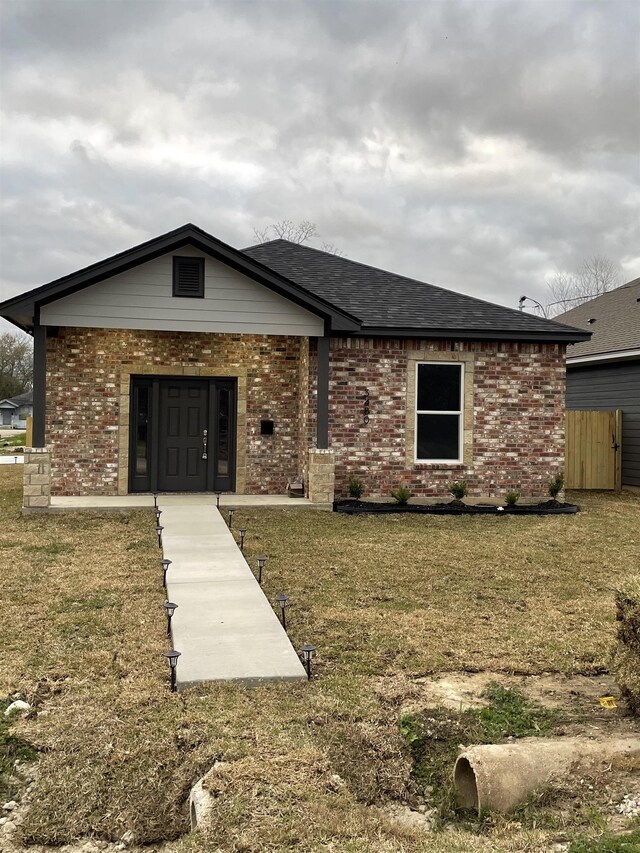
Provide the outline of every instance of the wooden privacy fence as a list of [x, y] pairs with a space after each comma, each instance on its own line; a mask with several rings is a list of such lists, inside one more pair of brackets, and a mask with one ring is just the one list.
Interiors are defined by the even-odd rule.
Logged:
[[33, 416], [27, 416], [26, 421], [26, 430], [25, 447], [32, 447], [33, 441]]
[[621, 451], [622, 411], [566, 410], [565, 480], [566, 488], [573, 489], [621, 489]]

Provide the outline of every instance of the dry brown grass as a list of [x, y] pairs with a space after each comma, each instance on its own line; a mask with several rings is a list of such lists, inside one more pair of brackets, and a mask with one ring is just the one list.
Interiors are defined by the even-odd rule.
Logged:
[[350, 853], [370, 851], [499, 852], [548, 850], [552, 834], [505, 820], [479, 834], [461, 829], [423, 836], [391, 826], [382, 812], [366, 803], [381, 804], [387, 796], [402, 797], [408, 769], [395, 722], [402, 696], [387, 697], [378, 689], [381, 676], [470, 667], [528, 671], [591, 671], [606, 664], [614, 632], [612, 587], [638, 565], [638, 499], [601, 495], [583, 500], [587, 512], [570, 518], [354, 518], [304, 511], [245, 511], [238, 514], [248, 528], [248, 554], [267, 553], [266, 590], [270, 597], [283, 590], [291, 596], [290, 623], [293, 643], [314, 642], [319, 648], [315, 683], [275, 684], [248, 692], [234, 685], [209, 685], [178, 695], [170, 694], [162, 655], [165, 645], [160, 566], [152, 513], [33, 516], [23, 518], [19, 510], [19, 471], [0, 469], [2, 596], [0, 698], [20, 690], [36, 710], [15, 729], [41, 749], [36, 797], [23, 829], [27, 842], [60, 843], [85, 835], [114, 839], [130, 828], [141, 842], [177, 837], [189, 828], [184, 801], [190, 785], [217, 760], [227, 761], [210, 833], [176, 841], [173, 850], [233, 851], [322, 850]]
[[475, 669], [535, 673], [546, 670], [590, 673], [608, 665], [612, 634], [613, 611], [612, 596], [618, 582], [636, 571], [640, 556], [640, 502], [636, 496], [603, 494], [577, 496], [584, 510], [576, 516], [532, 517], [345, 516], [332, 514], [272, 511], [245, 511], [237, 522], [248, 527], [247, 554], [263, 551], [270, 556], [264, 588], [272, 598], [277, 592], [289, 593], [291, 634], [299, 641], [309, 639], [321, 648], [320, 667], [333, 673], [393, 674], [399, 671], [428, 672], [444, 669]]

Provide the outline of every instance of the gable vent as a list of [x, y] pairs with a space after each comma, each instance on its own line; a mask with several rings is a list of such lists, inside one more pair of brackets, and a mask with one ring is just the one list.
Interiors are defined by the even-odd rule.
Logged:
[[177, 256], [173, 256], [173, 296], [199, 298], [204, 298], [204, 258]]

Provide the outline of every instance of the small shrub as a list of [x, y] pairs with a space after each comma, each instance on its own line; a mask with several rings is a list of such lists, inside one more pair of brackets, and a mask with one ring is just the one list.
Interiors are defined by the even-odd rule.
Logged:
[[615, 600], [616, 605], [617, 641], [613, 651], [612, 670], [621, 693], [633, 714], [640, 715], [640, 580], [630, 578], [616, 591]]
[[407, 504], [411, 496], [410, 491], [404, 486], [400, 486], [396, 491], [392, 490], [390, 494], [398, 504], [403, 506]]
[[364, 492], [364, 485], [362, 481], [352, 474], [349, 478], [348, 485], [348, 493], [350, 497], [357, 499], [361, 498]]
[[548, 492], [552, 499], [557, 499], [558, 494], [563, 490], [565, 480], [563, 472], [559, 472], [554, 478], [549, 481], [548, 488]]
[[520, 492], [513, 490], [511, 490], [506, 493], [505, 499], [507, 506], [515, 506], [520, 498]]
[[458, 481], [449, 483], [448, 489], [455, 499], [460, 500], [465, 497], [468, 493], [468, 488], [466, 480]]

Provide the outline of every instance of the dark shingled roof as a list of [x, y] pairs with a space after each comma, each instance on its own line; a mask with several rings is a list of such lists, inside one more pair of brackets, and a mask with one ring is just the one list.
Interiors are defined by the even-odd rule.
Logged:
[[576, 344], [567, 351], [567, 358], [580, 357], [640, 349], [640, 278], [636, 278], [624, 285], [601, 295], [570, 310], [559, 316], [560, 321], [592, 332], [591, 340]]
[[539, 334], [548, 335], [558, 334], [558, 339], [576, 330], [528, 313], [508, 308], [370, 266], [333, 254], [281, 239], [277, 239], [242, 250], [245, 254], [314, 294], [357, 317], [363, 322], [362, 332], [373, 330], [391, 333], [395, 330], [407, 330], [443, 332], [512, 333], [515, 337]]
[[11, 298], [0, 304], [0, 315], [27, 331], [33, 330], [41, 306], [98, 283], [164, 254], [175, 252], [188, 244], [324, 319], [326, 333], [367, 335], [525, 341], [574, 342], [588, 340], [590, 333], [527, 313], [497, 305], [363, 264], [329, 253], [279, 239], [241, 250], [231, 247], [194, 225], [188, 224], [71, 274]]

